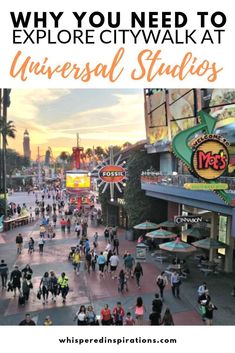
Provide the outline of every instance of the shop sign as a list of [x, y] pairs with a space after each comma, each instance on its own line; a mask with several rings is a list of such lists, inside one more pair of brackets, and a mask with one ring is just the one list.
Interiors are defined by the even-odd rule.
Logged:
[[[202, 181], [201, 187], [198, 182], [195, 188], [193, 183], [188, 183], [184, 186], [188, 189], [190, 188], [194, 190], [211, 190], [217, 194], [226, 204], [233, 206], [233, 199], [230, 193], [226, 193], [226, 185], [220, 182], [219, 178], [222, 176], [227, 169], [229, 164], [229, 155], [228, 151], [229, 143], [224, 137], [215, 133], [217, 120], [215, 118], [203, 111], [199, 112], [200, 121], [197, 125], [181, 131], [174, 137], [172, 144], [174, 154], [177, 156], [195, 177]], [[197, 139], [194, 138], [199, 135]]]
[[177, 224], [192, 224], [201, 223], [203, 220], [201, 216], [175, 216], [174, 218], [174, 222]]
[[106, 183], [115, 183], [122, 182], [126, 177], [126, 171], [122, 166], [114, 165], [106, 165], [99, 170], [99, 178]]
[[210, 180], [214, 181], [223, 175], [227, 168], [229, 163], [229, 155], [227, 147], [229, 143], [226, 139], [219, 135], [214, 135], [203, 135], [193, 144], [192, 163], [193, 172], [194, 172], [196, 176], [204, 180]]

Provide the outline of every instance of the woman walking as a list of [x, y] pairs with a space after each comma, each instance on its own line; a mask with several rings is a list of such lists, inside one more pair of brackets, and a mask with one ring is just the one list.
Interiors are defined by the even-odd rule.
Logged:
[[50, 281], [49, 277], [49, 273], [47, 272], [45, 272], [43, 277], [41, 279], [39, 289], [41, 289], [43, 298], [43, 304], [48, 303], [49, 289]]
[[113, 321], [110, 309], [109, 308], [108, 304], [105, 304], [104, 308], [101, 311], [101, 321], [102, 325], [112, 325], [113, 323]]
[[23, 296], [25, 299], [25, 301], [28, 301], [29, 297], [30, 291], [33, 287], [33, 285], [31, 281], [31, 279], [24, 278], [22, 284], [22, 292]]
[[174, 323], [172, 315], [169, 308], [167, 308], [164, 314], [161, 324], [164, 325], [174, 325]]
[[145, 307], [143, 303], [143, 299], [140, 297], [138, 297], [136, 302], [135, 309], [136, 321], [136, 325], [143, 325], [144, 319], [144, 312], [146, 311]]
[[135, 276], [137, 285], [140, 290], [140, 277], [143, 276], [143, 270], [141, 264], [138, 262], [137, 261], [136, 267], [135, 267], [133, 275]]
[[213, 323], [213, 314], [214, 310], [217, 310], [217, 308], [210, 300], [205, 306], [205, 312], [204, 317], [206, 321], [207, 326], [208, 325], [212, 325]]
[[161, 299], [163, 300], [163, 295], [165, 286], [168, 284], [168, 280], [166, 276], [164, 271], [159, 275], [158, 276], [156, 280], [156, 283], [159, 288], [160, 292]]
[[88, 325], [99, 325], [96, 315], [92, 306], [93, 305], [89, 305], [87, 308], [86, 314], [87, 324]]
[[55, 302], [56, 302], [56, 298], [58, 289], [58, 285], [57, 282], [58, 280], [53, 271], [50, 272], [49, 285], [49, 291], [51, 292], [52, 296], [52, 301]]
[[86, 309], [84, 305], [81, 305], [80, 308], [76, 314], [74, 318], [74, 322], [77, 318], [77, 325], [81, 325], [82, 326], [87, 325], [87, 322]]

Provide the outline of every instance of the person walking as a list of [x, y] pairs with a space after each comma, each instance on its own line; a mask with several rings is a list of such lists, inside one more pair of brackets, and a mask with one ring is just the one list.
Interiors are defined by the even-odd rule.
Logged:
[[156, 292], [154, 300], [152, 302], [152, 311], [159, 314], [160, 318], [161, 316], [161, 315], [163, 304], [162, 300], [159, 298], [159, 294], [157, 293]]
[[125, 312], [121, 304], [122, 303], [118, 301], [112, 312], [114, 320], [114, 324], [118, 326], [122, 326], [123, 325], [123, 321], [125, 314]]
[[140, 290], [140, 277], [143, 276], [143, 270], [141, 265], [138, 261], [135, 267], [133, 275], [135, 276], [137, 285]]
[[213, 314], [214, 310], [217, 310], [217, 307], [210, 301], [206, 303], [205, 308], [205, 312], [204, 317], [206, 321], [206, 324], [211, 326], [213, 323]]
[[38, 242], [39, 249], [39, 253], [42, 254], [43, 254], [44, 247], [45, 241], [43, 238], [40, 238]]
[[127, 291], [128, 291], [127, 278], [127, 277], [123, 269], [122, 269], [119, 274], [118, 279], [118, 291], [122, 293], [123, 295], [124, 289]]
[[171, 276], [171, 282], [172, 292], [173, 296], [178, 298], [179, 300], [180, 298], [180, 290], [181, 280], [179, 274], [178, 275], [177, 271], [174, 271]]
[[124, 259], [124, 265], [126, 270], [129, 277], [133, 277], [133, 269], [135, 261], [132, 255], [128, 252], [127, 253]]
[[54, 272], [55, 271], [51, 271], [50, 273], [49, 282], [49, 291], [51, 292], [52, 296], [52, 301], [55, 302], [56, 302], [57, 293], [58, 289], [58, 284], [57, 282], [58, 280]]
[[66, 298], [69, 291], [69, 280], [65, 273], [66, 272], [62, 272], [60, 277], [59, 277], [57, 282], [59, 286], [63, 300], [62, 302], [65, 304], [66, 302]]
[[51, 223], [50, 222], [47, 229], [48, 235], [48, 237], [51, 241], [53, 238], [54, 229]]
[[0, 272], [2, 285], [2, 289], [6, 288], [7, 286], [8, 271], [8, 267], [6, 263], [5, 264], [5, 260], [2, 259], [0, 265]]
[[135, 321], [130, 312], [127, 312], [126, 317], [124, 320], [124, 325], [127, 326], [131, 326], [135, 325]]
[[143, 301], [142, 297], [138, 297], [136, 303], [135, 308], [136, 324], [139, 325], [143, 325], [144, 319], [144, 314], [146, 310], [144, 304], [143, 305]]
[[33, 238], [31, 236], [28, 243], [28, 253], [31, 254], [34, 252], [34, 244], [35, 242]]
[[78, 221], [75, 227], [75, 231], [77, 236], [77, 238], [79, 238], [81, 233], [82, 227], [80, 223]]
[[74, 321], [77, 320], [77, 325], [81, 325], [82, 326], [87, 325], [87, 322], [86, 309], [84, 305], [81, 305], [79, 309], [75, 315], [74, 320]]
[[53, 225], [55, 229], [56, 227], [57, 220], [57, 216], [54, 209], [54, 213], [52, 217]]
[[99, 323], [97, 319], [96, 313], [95, 313], [93, 308], [92, 305], [88, 305], [87, 309], [86, 314], [87, 325], [93, 325], [91, 326], [98, 325], [99, 325]]
[[100, 252], [100, 254], [97, 259], [97, 261], [99, 268], [99, 273], [102, 277], [104, 274], [104, 269], [106, 262], [106, 260], [103, 254], [103, 252]]
[[19, 266], [14, 266], [14, 270], [11, 272], [10, 276], [10, 280], [12, 283], [12, 285], [14, 293], [14, 298], [16, 295], [16, 289], [18, 289], [20, 295], [21, 286], [21, 282], [22, 274], [18, 267]]
[[174, 323], [172, 315], [169, 308], [166, 308], [163, 318], [161, 322], [162, 325], [174, 325]]
[[157, 326], [161, 324], [161, 318], [159, 314], [159, 312], [155, 312], [154, 309], [151, 314], [149, 316], [150, 325], [157, 325]]
[[25, 278], [29, 280], [31, 280], [33, 272], [33, 271], [29, 264], [27, 264], [22, 270], [23, 278]]
[[23, 246], [23, 238], [21, 233], [19, 233], [16, 237], [16, 241], [17, 253], [18, 255], [21, 254]]
[[90, 270], [92, 265], [92, 255], [90, 251], [88, 251], [85, 256], [86, 264], [86, 268], [88, 273], [90, 274]]
[[166, 275], [164, 271], [162, 271], [160, 275], [157, 276], [156, 283], [160, 291], [160, 295], [162, 300], [164, 299], [164, 289], [167, 284], [168, 284], [168, 280]]
[[53, 324], [53, 322], [50, 316], [48, 314], [45, 318], [43, 325], [46, 326], [52, 326]]
[[106, 325], [112, 325], [113, 323], [113, 321], [110, 309], [109, 308], [108, 304], [105, 304], [103, 310], [102, 308], [100, 315], [101, 313], [101, 321], [102, 325], [108, 326]]
[[26, 314], [25, 317], [25, 319], [20, 322], [19, 325], [22, 326], [34, 326], [36, 325], [35, 320], [34, 322], [31, 318], [31, 315], [30, 314]]
[[29, 300], [30, 291], [33, 287], [33, 285], [31, 279], [23, 278], [22, 285], [22, 294], [26, 302], [27, 301]]
[[50, 284], [49, 273], [47, 272], [46, 271], [41, 279], [39, 287], [40, 290], [41, 288], [43, 300], [43, 304], [48, 303], [49, 289]]
[[66, 224], [67, 229], [67, 233], [70, 233], [71, 227], [71, 222], [70, 218], [68, 218]]
[[116, 276], [116, 272], [119, 262], [119, 257], [115, 254], [117, 253], [113, 253], [113, 254], [110, 258], [110, 267], [112, 278], [113, 280]]
[[76, 249], [72, 256], [72, 262], [74, 267], [74, 271], [76, 271], [76, 274], [79, 275], [81, 260], [80, 249]]
[[114, 236], [113, 243], [113, 252], [116, 252], [117, 255], [119, 255], [119, 240], [117, 236]]
[[105, 241], [108, 242], [109, 238], [109, 230], [107, 225], [105, 229], [104, 228], [104, 233]]

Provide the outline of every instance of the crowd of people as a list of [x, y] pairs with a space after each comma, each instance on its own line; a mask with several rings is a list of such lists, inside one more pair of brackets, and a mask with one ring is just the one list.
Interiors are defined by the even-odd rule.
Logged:
[[[72, 265], [75, 273], [78, 277], [83, 271], [87, 274], [96, 273], [100, 280], [104, 278], [114, 282], [117, 289], [117, 296], [121, 294], [120, 298], [132, 288], [131, 281], [136, 284], [137, 289], [141, 289], [144, 272], [144, 268], [129, 251], [120, 251], [120, 239], [117, 227], [113, 226], [106, 226], [102, 235], [95, 231], [92, 236], [89, 231], [89, 226], [95, 220], [97, 226], [102, 218], [101, 211], [93, 208], [89, 211], [85, 209], [71, 210], [60, 190], [44, 190], [39, 201], [39, 196], [35, 192], [35, 208], [28, 207], [24, 203], [23, 208], [29, 211], [31, 218], [37, 220], [38, 235], [35, 240], [31, 235], [27, 240], [20, 232], [16, 237], [15, 241], [18, 255], [21, 255], [26, 242], [28, 254], [32, 255], [37, 251], [43, 256], [45, 243], [53, 241], [59, 228], [62, 234], [67, 233], [74, 238], [76, 245], [72, 246], [68, 258]], [[92, 305], [85, 306], [81, 305], [74, 318], [78, 325], [142, 325], [148, 322], [152, 325], [175, 325], [170, 308], [166, 308], [163, 315], [162, 311], [164, 299], [164, 290], [170, 283], [173, 297], [180, 298], [181, 277], [178, 271], [173, 272], [169, 279], [163, 270], [156, 278], [156, 287], [158, 292], [152, 302], [152, 309], [147, 313], [142, 297], [138, 296], [134, 307], [124, 308], [119, 300], [111, 310], [107, 303], [99, 313], [95, 312]], [[64, 271], [59, 275], [49, 269], [41, 275], [39, 286], [34, 289], [33, 270], [28, 264], [21, 269], [16, 265], [10, 273], [6, 262], [1, 259], [0, 270], [2, 287], [13, 293], [14, 297], [18, 295], [19, 305], [26, 305], [30, 299], [32, 289], [44, 307], [50, 301], [55, 303], [60, 296], [64, 305], [69, 292], [69, 278]], [[198, 297], [199, 309], [202, 314], [202, 318], [208, 325], [212, 325], [213, 311], [217, 309], [211, 301], [206, 284], [198, 288]], [[32, 325], [32, 320], [29, 314], [19, 325]], [[21, 212], [19, 204], [13, 212]], [[48, 317], [47, 323], [51, 326], [52, 320]]]

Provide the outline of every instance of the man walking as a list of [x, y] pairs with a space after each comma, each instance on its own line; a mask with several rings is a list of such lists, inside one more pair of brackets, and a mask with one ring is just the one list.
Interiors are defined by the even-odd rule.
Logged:
[[180, 298], [180, 288], [181, 280], [179, 274], [175, 271], [174, 271], [171, 276], [171, 281], [172, 293], [174, 297]]
[[17, 253], [18, 255], [21, 254], [23, 245], [23, 238], [20, 232], [16, 237], [16, 241]]
[[8, 271], [8, 267], [4, 260], [1, 260], [0, 267], [0, 276], [1, 274], [2, 287], [3, 289], [6, 288], [7, 284]]

